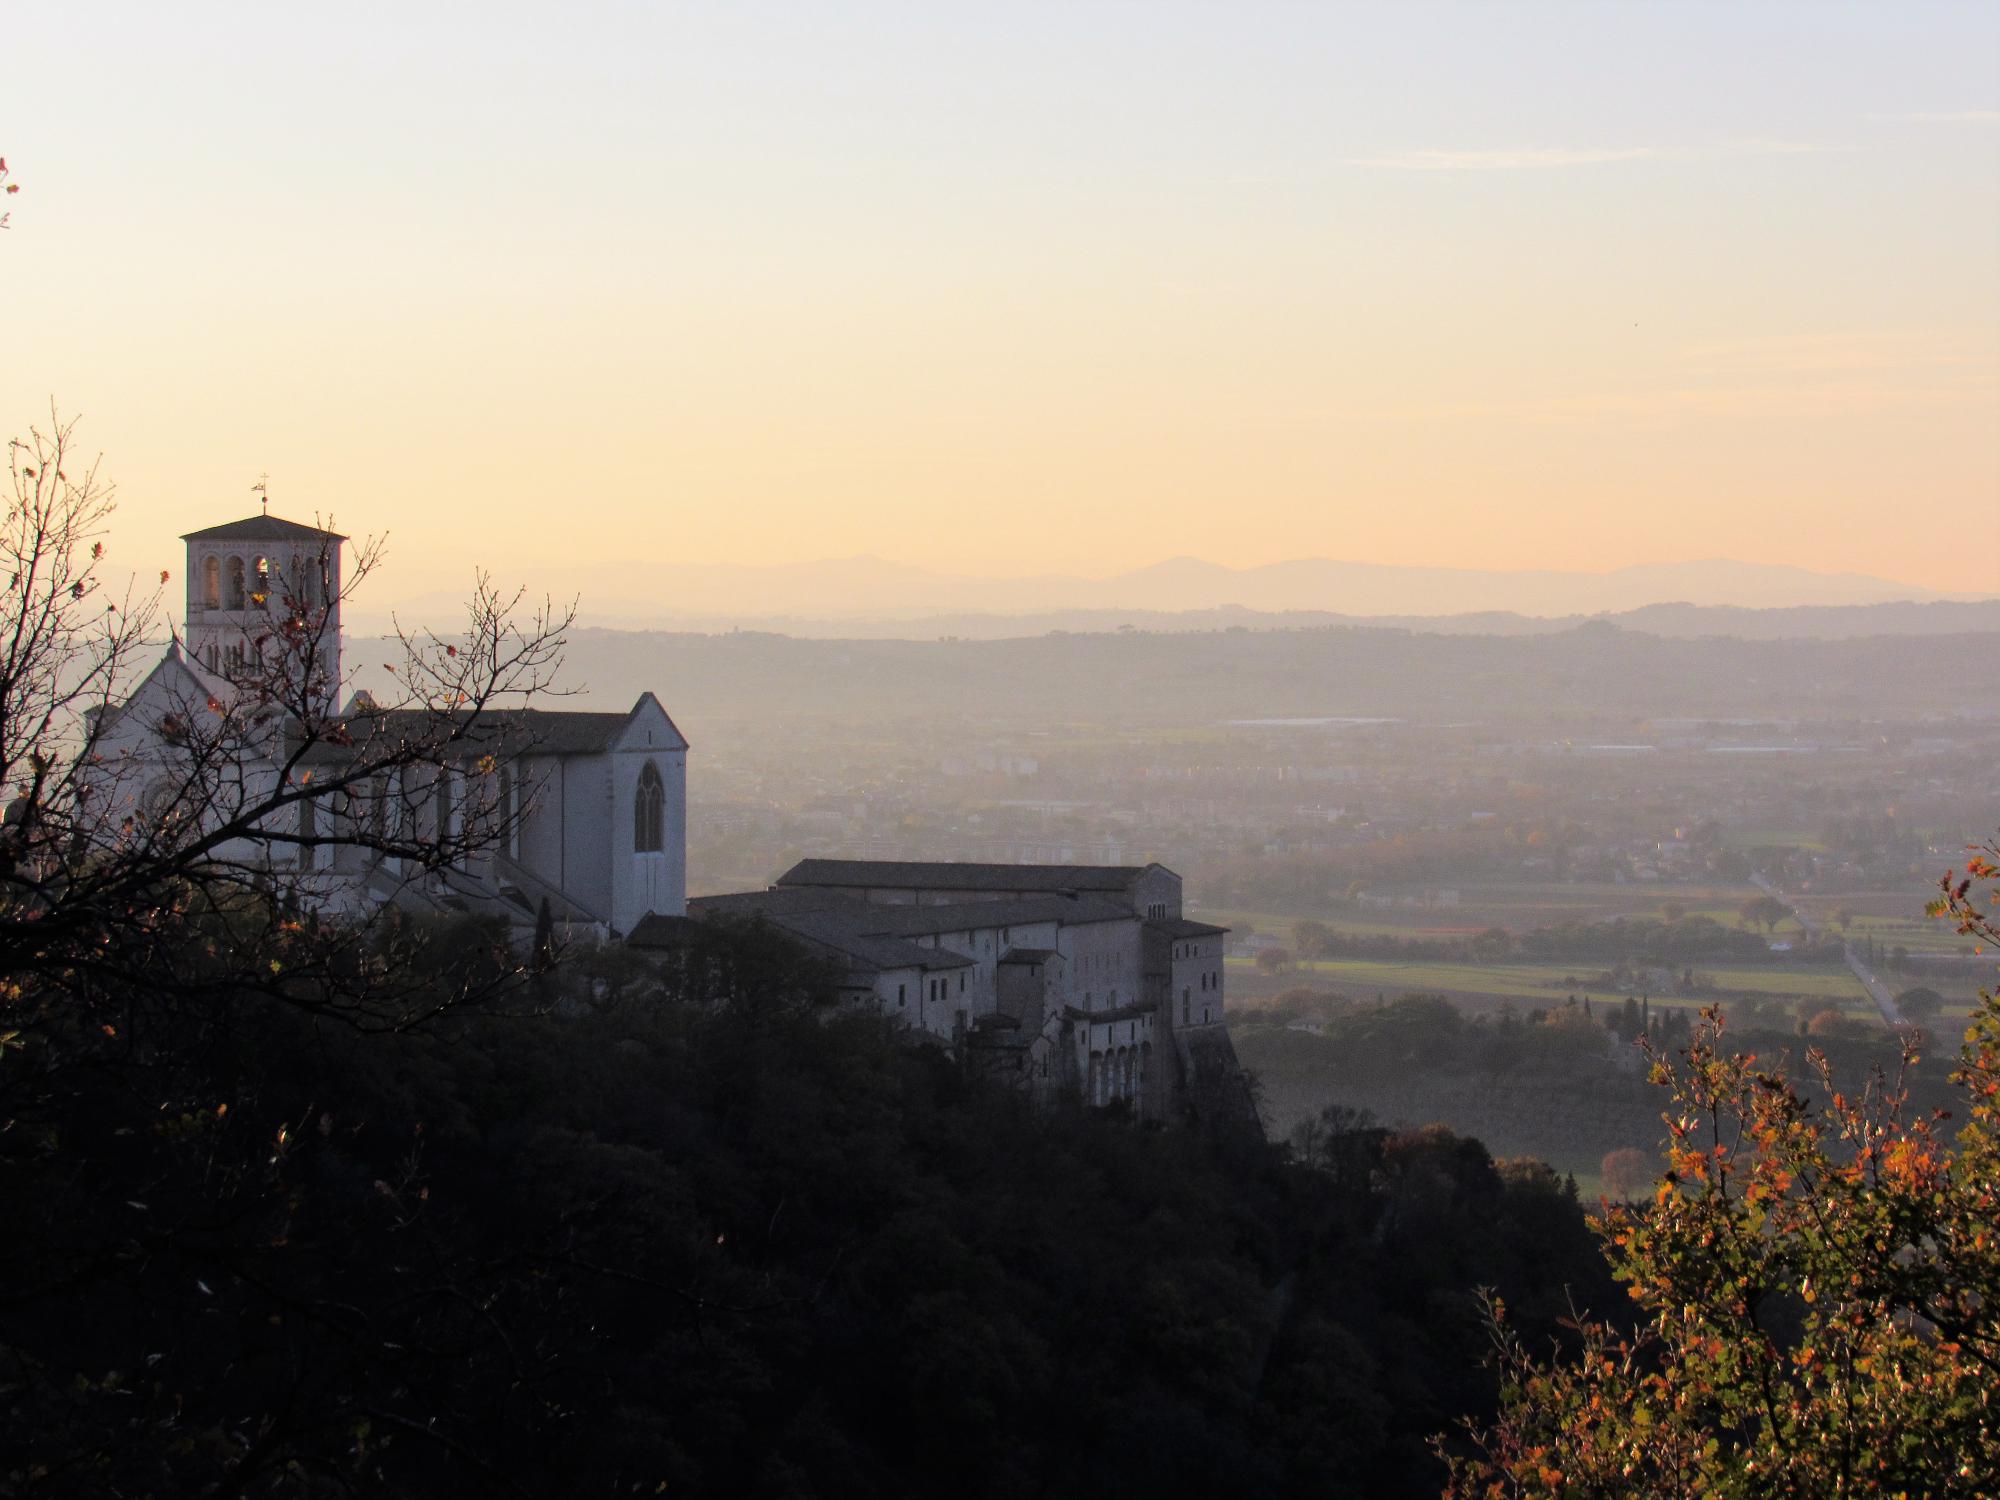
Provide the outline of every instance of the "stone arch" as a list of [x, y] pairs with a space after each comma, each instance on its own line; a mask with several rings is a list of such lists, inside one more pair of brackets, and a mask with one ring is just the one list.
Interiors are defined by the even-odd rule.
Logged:
[[664, 850], [664, 823], [665, 791], [662, 779], [655, 764], [649, 759], [641, 770], [635, 792], [634, 809], [634, 853], [658, 853]]
[[223, 598], [223, 607], [230, 610], [242, 610], [246, 605], [245, 566], [241, 556], [232, 556], [227, 561], [225, 569], [225, 588]]

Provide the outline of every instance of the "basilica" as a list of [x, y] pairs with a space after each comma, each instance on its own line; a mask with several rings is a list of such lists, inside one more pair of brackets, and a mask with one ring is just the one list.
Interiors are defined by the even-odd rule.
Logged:
[[[686, 899], [686, 740], [650, 691], [623, 712], [487, 710], [478, 734], [442, 754], [374, 777], [364, 794], [296, 801], [299, 838], [248, 839], [231, 857], [285, 871], [287, 889], [331, 911], [395, 907], [502, 918], [524, 937], [540, 928], [654, 954], [684, 946], [700, 922], [761, 922], [830, 964], [843, 1006], [882, 1012], [966, 1061], [1046, 1097], [1066, 1096], [1162, 1119], [1207, 1101], [1210, 1113], [1241, 1114], [1249, 1107], [1224, 1021], [1223, 929], [1184, 916], [1180, 875], [1162, 866], [1017, 865], [805, 859], [765, 890]], [[242, 692], [273, 637], [274, 600], [325, 621], [300, 714], [323, 713], [334, 729], [296, 756], [281, 725], [230, 768], [245, 788], [339, 764], [362, 729], [378, 743], [399, 733], [399, 713], [343, 691], [339, 615], [345, 537], [263, 513], [187, 534], [185, 628], [125, 703], [106, 713], [93, 757], [108, 784], [99, 805], [159, 817], [182, 791], [187, 738], [174, 727]], [[445, 842], [480, 814], [493, 817], [494, 838], [468, 841], [465, 857], [422, 862], [388, 852], [401, 828], [412, 847]], [[378, 837], [314, 839], [347, 818]], [[507, 747], [497, 772], [491, 747]]]
[[[483, 794], [499, 836], [468, 857], [434, 869], [369, 849], [361, 842], [249, 840], [232, 857], [287, 867], [288, 885], [332, 911], [391, 903], [440, 913], [497, 916], [524, 930], [549, 922], [573, 935], [620, 938], [649, 913], [676, 915], [685, 911], [685, 739], [654, 694], [645, 693], [623, 713], [499, 708], [481, 714], [482, 732], [433, 765], [413, 765], [386, 774], [368, 797], [332, 805], [299, 804], [300, 830], [329, 831], [340, 819], [371, 820], [379, 833], [400, 825], [413, 835], [461, 832]], [[345, 537], [328, 530], [264, 513], [186, 534], [185, 627], [127, 701], [107, 714], [96, 743], [103, 806], [159, 814], [181, 789], [187, 753], [175, 727], [197, 720], [204, 706], [229, 703], [272, 640], [279, 599], [324, 618], [310, 686], [338, 728], [306, 752], [306, 771], [337, 762], [363, 732], [378, 742], [402, 731], [415, 712], [382, 711], [358, 692], [335, 712], [334, 697], [344, 689], [339, 614]], [[274, 783], [289, 745], [281, 731], [251, 744], [229, 774], [249, 789]], [[482, 774], [496, 744], [506, 747], [501, 775]]]

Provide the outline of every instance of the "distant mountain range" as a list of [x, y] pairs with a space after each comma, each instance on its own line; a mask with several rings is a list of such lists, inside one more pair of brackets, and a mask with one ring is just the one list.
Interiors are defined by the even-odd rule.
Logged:
[[[1404, 718], [1433, 723], [1637, 724], [1665, 718], [1873, 722], [1976, 718], [1992, 724], [2000, 713], [2000, 635], [1919, 636], [1882, 633], [1844, 639], [1673, 638], [1592, 621], [1558, 630], [1511, 635], [1359, 627], [1015, 636], [1010, 639], [807, 639], [762, 632], [703, 633], [582, 628], [572, 633], [560, 681], [580, 694], [548, 706], [624, 709], [645, 689], [657, 690], [697, 747], [726, 722], [765, 735], [803, 716], [867, 724], [871, 733], [914, 719], [929, 733], [980, 725], [1144, 722], [1211, 725], [1228, 720]], [[378, 663], [395, 655], [357, 638], [348, 655], [368, 686], [387, 687]]]
[[[1662, 634], [1767, 634], [1749, 612], [1810, 609], [1836, 611], [1891, 604], [1936, 609], [1963, 598], [1868, 575], [1815, 572], [1794, 566], [1717, 560], [1633, 566], [1604, 573], [1446, 569], [1310, 559], [1237, 569], [1184, 557], [1102, 580], [1050, 575], [1003, 579], [953, 575], [865, 556], [824, 562], [769, 566], [608, 563], [583, 574], [554, 567], [532, 580], [536, 592], [580, 597], [583, 623], [616, 628], [763, 629], [804, 636], [1005, 636], [1065, 629], [1215, 629], [1237, 624], [1284, 628], [1351, 622], [1470, 633], [1531, 633], [1602, 615]], [[1994, 628], [1991, 616], [1976, 613], [1963, 623], [1946, 623], [1949, 611], [1863, 620], [1832, 616], [1791, 626], [1806, 635]], [[460, 600], [440, 594], [399, 601], [395, 609], [406, 620], [449, 619]], [[353, 608], [354, 628], [379, 627], [385, 611]], [[1686, 615], [1689, 609], [1736, 611], [1735, 623]]]

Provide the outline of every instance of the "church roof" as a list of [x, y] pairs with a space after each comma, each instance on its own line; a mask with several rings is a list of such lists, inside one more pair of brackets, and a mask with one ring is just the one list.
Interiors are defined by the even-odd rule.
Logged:
[[806, 858], [787, 871], [777, 882], [780, 887], [825, 886], [926, 889], [941, 891], [1126, 891], [1150, 866], [1120, 866], [855, 860]]
[[[488, 709], [478, 714], [478, 722], [461, 742], [467, 755], [482, 747], [504, 746], [512, 752], [542, 755], [592, 754], [607, 751], [641, 710], [650, 695], [643, 695], [631, 710], [623, 712], [523, 709]], [[349, 743], [378, 745], [401, 738], [434, 739], [442, 722], [439, 714], [419, 709], [364, 710], [350, 710], [343, 721]], [[340, 761], [352, 752], [328, 739], [309, 750], [307, 760]], [[669, 717], [667, 723], [675, 739], [659, 749], [687, 749], [685, 740]]]
[[246, 541], [282, 541], [330, 539], [342, 542], [348, 538], [340, 534], [267, 514], [261, 514], [182, 535], [181, 540]]

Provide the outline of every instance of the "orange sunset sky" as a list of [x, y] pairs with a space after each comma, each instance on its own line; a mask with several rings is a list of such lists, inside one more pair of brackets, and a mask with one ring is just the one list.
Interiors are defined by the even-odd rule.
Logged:
[[524, 580], [618, 562], [789, 562], [862, 553], [976, 574], [1108, 573], [1187, 553], [1238, 566], [1304, 556], [1471, 567], [1591, 569], [1715, 555], [1873, 573], [1940, 590], [2000, 592], [2000, 8], [1988, 5], [1090, 4], [124, 6], [30, 1], [0, 27], [0, 147], [21, 189], [0, 242], [0, 418], [16, 433], [60, 402], [121, 486], [119, 557], [178, 568], [177, 533], [255, 509], [250, 486], [268, 470], [274, 511], [392, 537], [385, 597], [461, 585], [476, 561]]

